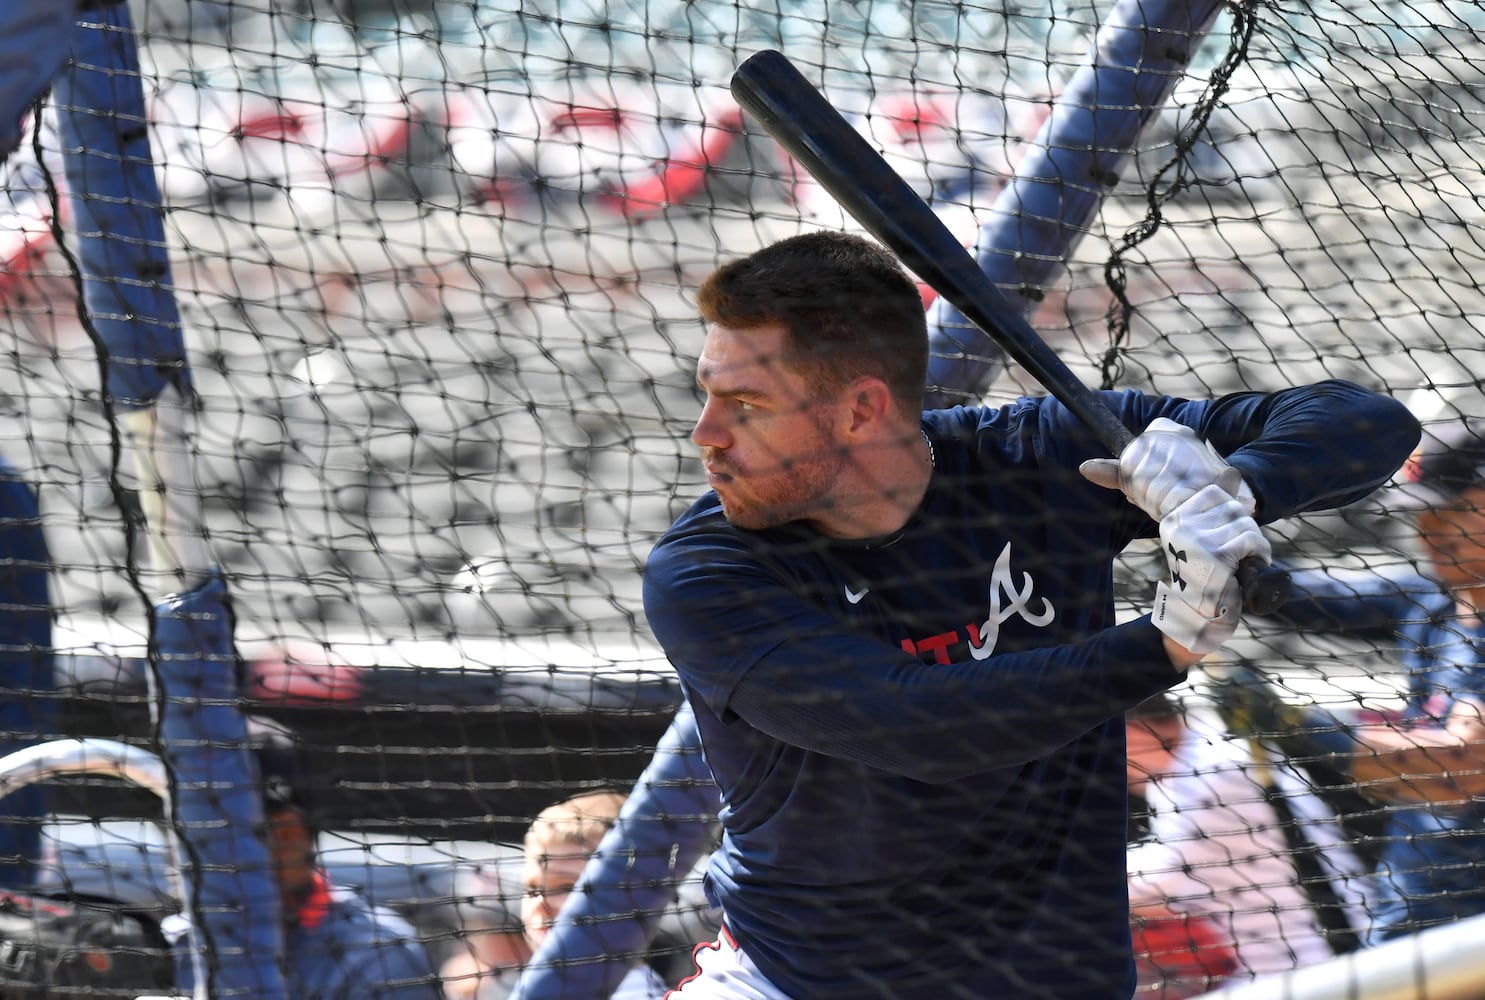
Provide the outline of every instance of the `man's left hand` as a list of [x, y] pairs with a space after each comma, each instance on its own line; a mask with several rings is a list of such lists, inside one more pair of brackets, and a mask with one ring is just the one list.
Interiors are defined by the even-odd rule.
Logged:
[[1252, 556], [1267, 562], [1271, 557], [1270, 546], [1255, 521], [1224, 487], [1213, 484], [1196, 491], [1160, 522], [1160, 540], [1167, 557], [1170, 579], [1158, 583], [1152, 621], [1164, 634], [1192, 653], [1207, 654], [1219, 648], [1233, 635], [1239, 622], [1242, 602], [1236, 573], [1240, 560]]

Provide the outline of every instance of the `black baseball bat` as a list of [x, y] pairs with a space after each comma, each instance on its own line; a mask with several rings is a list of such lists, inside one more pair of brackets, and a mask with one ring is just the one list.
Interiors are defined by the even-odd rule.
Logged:
[[[1097, 393], [1082, 383], [982, 271], [968, 249], [952, 234], [935, 213], [781, 52], [765, 49], [749, 57], [735, 70], [729, 87], [736, 101], [842, 205], [852, 216], [917, 275], [984, 332], [1095, 433], [1112, 454], [1119, 455], [1134, 437]], [[1273, 612], [1289, 598], [1290, 578], [1285, 571], [1248, 556], [1238, 568], [1248, 610], [1261, 614]]]

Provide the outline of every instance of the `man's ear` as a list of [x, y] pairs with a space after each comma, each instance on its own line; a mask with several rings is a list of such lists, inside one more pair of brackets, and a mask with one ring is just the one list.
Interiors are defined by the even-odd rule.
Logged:
[[862, 441], [869, 440], [881, 431], [893, 409], [894, 403], [891, 391], [884, 381], [879, 378], [863, 376], [852, 383], [843, 396], [849, 405], [849, 417], [847, 431], [849, 435]]

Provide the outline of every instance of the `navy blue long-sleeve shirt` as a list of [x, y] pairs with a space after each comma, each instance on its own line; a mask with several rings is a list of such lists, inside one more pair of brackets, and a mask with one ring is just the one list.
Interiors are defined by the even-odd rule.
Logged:
[[[1003, 407], [927, 411], [922, 417], [937, 463], [927, 495], [898, 536], [869, 543], [827, 539], [798, 524], [757, 533], [732, 528], [709, 492], [673, 525], [651, 554], [645, 577], [645, 609], [652, 629], [680, 675], [722, 796], [723, 842], [708, 871], [707, 888], [742, 947], [776, 986], [796, 997], [1127, 996], [1133, 987], [1125, 873], [1124, 711], [1180, 680], [1149, 617], [1115, 626], [1112, 563], [1124, 546], [1158, 527], [1119, 493], [1088, 484], [1077, 472], [1080, 462], [1106, 454], [1096, 438], [1055, 400], [1026, 398]], [[1261, 521], [1357, 500], [1389, 478], [1417, 442], [1419, 426], [1400, 404], [1345, 382], [1328, 382], [1272, 394], [1245, 393], [1203, 402], [1111, 392], [1104, 398], [1132, 431], [1163, 415], [1195, 427], [1241, 469], [1256, 493]]]

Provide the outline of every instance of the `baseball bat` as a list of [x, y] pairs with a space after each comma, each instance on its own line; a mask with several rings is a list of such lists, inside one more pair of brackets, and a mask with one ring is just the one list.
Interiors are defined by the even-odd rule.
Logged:
[[[952, 234], [935, 213], [781, 52], [765, 49], [749, 57], [734, 71], [730, 86], [734, 99], [840, 203], [852, 216], [917, 275], [984, 332], [1099, 437], [1112, 454], [1118, 455], [1135, 437], [1098, 395], [1073, 373], [983, 272], [969, 250]], [[1287, 572], [1249, 556], [1238, 568], [1247, 608], [1260, 615], [1272, 612], [1289, 599], [1290, 581]]]

